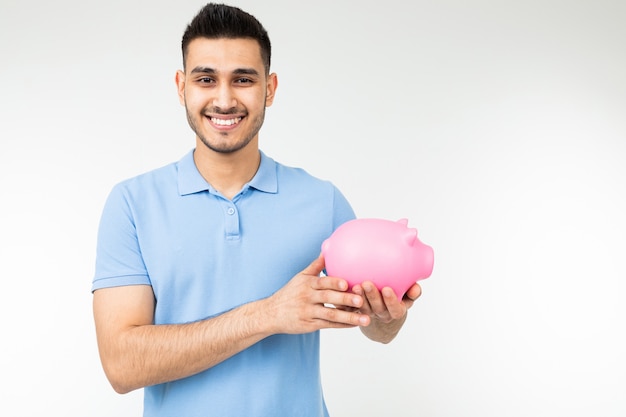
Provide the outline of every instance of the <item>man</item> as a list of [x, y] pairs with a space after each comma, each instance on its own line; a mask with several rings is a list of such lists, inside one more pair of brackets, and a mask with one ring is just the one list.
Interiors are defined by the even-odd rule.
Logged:
[[328, 416], [320, 383], [319, 360], [319, 329], [360, 327], [366, 336], [387, 344], [402, 327], [407, 311], [422, 291], [416, 283], [400, 303], [389, 287], [380, 292], [368, 281], [350, 291], [342, 278], [323, 276], [324, 260], [320, 254], [321, 243], [342, 223], [355, 217], [350, 205], [332, 184], [312, 177], [303, 171], [278, 164], [259, 150], [258, 137], [267, 107], [274, 102], [278, 76], [270, 71], [271, 48], [267, 32], [254, 17], [236, 8], [208, 3], [188, 26], [182, 41], [184, 69], [176, 74], [178, 93], [196, 137], [196, 148], [176, 163], [122, 182], [113, 189], [104, 208], [99, 230], [93, 306], [100, 355], [106, 375], [116, 392], [123, 393], [144, 387], [144, 416]]

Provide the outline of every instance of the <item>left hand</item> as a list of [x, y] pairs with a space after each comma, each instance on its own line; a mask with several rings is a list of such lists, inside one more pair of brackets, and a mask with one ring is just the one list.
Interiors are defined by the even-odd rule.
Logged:
[[355, 285], [352, 290], [355, 294], [363, 296], [364, 303], [359, 309], [360, 313], [369, 315], [373, 321], [377, 321], [385, 324], [390, 323], [395, 320], [404, 319], [407, 312], [412, 306], [415, 300], [421, 296], [421, 287], [417, 283], [410, 287], [405, 294], [401, 302], [391, 288], [386, 287], [379, 291], [375, 285], [370, 281], [366, 281], [359, 285]]
[[402, 327], [407, 317], [407, 312], [412, 306], [414, 302], [421, 294], [421, 287], [416, 283], [408, 289], [402, 300], [398, 300], [398, 298], [391, 288], [385, 287], [380, 292], [372, 282], [367, 281], [353, 287], [352, 291], [363, 298], [363, 305], [357, 310], [363, 314], [367, 314], [370, 318], [370, 324], [360, 327], [363, 334], [367, 336], [369, 339], [383, 343], [389, 343], [394, 339]]

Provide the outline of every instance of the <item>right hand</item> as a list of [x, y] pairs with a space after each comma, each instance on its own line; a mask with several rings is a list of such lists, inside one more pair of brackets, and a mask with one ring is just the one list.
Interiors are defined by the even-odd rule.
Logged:
[[348, 283], [340, 278], [328, 276], [319, 277], [324, 267], [324, 259], [321, 255], [306, 268], [294, 277], [281, 289], [265, 300], [268, 306], [268, 319], [274, 323], [275, 328], [273, 333], [283, 333], [294, 334], [307, 333], [326, 328], [347, 328], [370, 325], [370, 316], [356, 311], [362, 306], [364, 301], [362, 296], [347, 291]]

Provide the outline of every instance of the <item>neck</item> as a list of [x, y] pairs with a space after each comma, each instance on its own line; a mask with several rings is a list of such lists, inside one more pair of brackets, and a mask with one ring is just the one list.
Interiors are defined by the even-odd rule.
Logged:
[[194, 153], [194, 162], [200, 173], [209, 184], [227, 198], [231, 199], [241, 190], [243, 186], [253, 178], [257, 171], [260, 163], [260, 154], [257, 142], [254, 140], [241, 150], [230, 153], [220, 153], [210, 150], [198, 139]]

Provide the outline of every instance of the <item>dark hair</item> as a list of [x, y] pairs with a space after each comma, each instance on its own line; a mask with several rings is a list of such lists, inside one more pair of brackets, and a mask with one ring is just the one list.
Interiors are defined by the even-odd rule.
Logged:
[[271, 57], [271, 43], [267, 32], [261, 24], [255, 17], [236, 7], [228, 6], [223, 4], [209, 3], [203, 7], [188, 25], [183, 35], [182, 42], [183, 63], [185, 63], [188, 45], [193, 40], [200, 37], [211, 39], [228, 38], [232, 39], [241, 38], [250, 38], [255, 40], [259, 43], [261, 55], [266, 72], [269, 73]]

